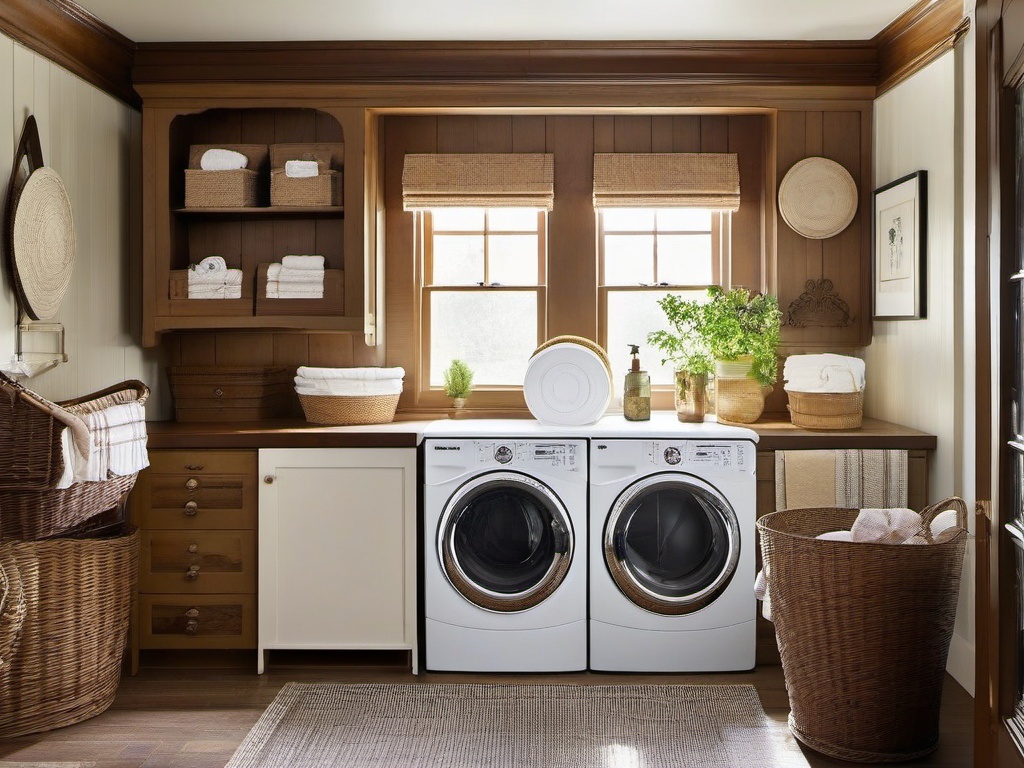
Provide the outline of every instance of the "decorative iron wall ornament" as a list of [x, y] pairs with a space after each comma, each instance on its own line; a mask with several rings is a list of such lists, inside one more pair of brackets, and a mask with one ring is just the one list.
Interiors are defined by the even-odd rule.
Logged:
[[838, 296], [831, 279], [823, 278], [818, 280], [810, 279], [805, 282], [805, 291], [791, 303], [785, 314], [784, 325], [795, 327], [846, 327], [853, 323], [849, 305]]

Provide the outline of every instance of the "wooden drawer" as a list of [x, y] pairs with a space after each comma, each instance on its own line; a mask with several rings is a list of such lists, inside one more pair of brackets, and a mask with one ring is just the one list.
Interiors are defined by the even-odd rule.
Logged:
[[139, 599], [139, 647], [145, 649], [161, 648], [166, 649], [192, 648], [203, 649], [255, 648], [255, 597], [251, 595], [223, 594], [205, 595], [143, 595]]
[[255, 529], [258, 505], [257, 478], [257, 454], [253, 451], [205, 451], [167, 450], [150, 453], [150, 467], [140, 474], [132, 496], [134, 520], [142, 529]]
[[139, 589], [140, 593], [254, 593], [256, 586], [256, 557], [255, 532], [250, 530], [188, 531], [167, 530], [142, 530], [140, 542]]

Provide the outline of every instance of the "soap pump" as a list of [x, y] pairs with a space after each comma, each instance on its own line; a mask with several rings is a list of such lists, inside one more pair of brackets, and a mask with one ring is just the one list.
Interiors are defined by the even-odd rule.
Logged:
[[630, 344], [630, 351], [632, 355], [631, 368], [626, 374], [623, 391], [623, 410], [625, 419], [631, 421], [642, 421], [650, 419], [651, 390], [650, 385], [650, 378], [647, 372], [640, 369], [639, 350], [639, 345]]

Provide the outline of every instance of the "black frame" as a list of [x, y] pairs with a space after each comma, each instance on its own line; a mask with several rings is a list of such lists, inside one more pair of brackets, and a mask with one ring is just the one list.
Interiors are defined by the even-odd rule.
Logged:
[[[900, 320], [923, 319], [927, 317], [927, 171], [921, 170], [892, 181], [874, 190], [872, 209], [872, 276], [873, 318], [881, 320]], [[916, 185], [917, 194], [910, 197], [916, 202], [915, 243], [915, 252], [911, 256], [915, 265], [913, 308], [909, 313], [881, 314], [878, 307], [880, 272], [879, 266], [882, 255], [879, 246], [879, 220], [878, 199], [879, 195], [907, 184], [908, 190]]]

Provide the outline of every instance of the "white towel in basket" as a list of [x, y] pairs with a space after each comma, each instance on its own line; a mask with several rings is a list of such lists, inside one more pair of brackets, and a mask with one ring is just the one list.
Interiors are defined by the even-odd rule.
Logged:
[[297, 369], [297, 376], [305, 379], [322, 380], [369, 380], [402, 379], [405, 375], [404, 368], [400, 367], [383, 368], [379, 367], [346, 368], [322, 368], [302, 366]]
[[403, 379], [367, 380], [323, 380], [307, 379], [295, 376], [296, 391], [300, 394], [306, 395], [335, 396], [384, 396], [401, 394], [403, 387]]
[[74, 449], [67, 427], [61, 433], [64, 472], [56, 487], [60, 489], [69, 487], [78, 482], [106, 481], [111, 477], [132, 474], [148, 466], [147, 437], [144, 407], [137, 402], [116, 405], [81, 416], [89, 430], [91, 441], [91, 453], [86, 457]]
[[209, 171], [246, 169], [248, 165], [248, 157], [242, 153], [232, 150], [220, 148], [212, 148], [206, 150], [200, 158], [200, 169]]

